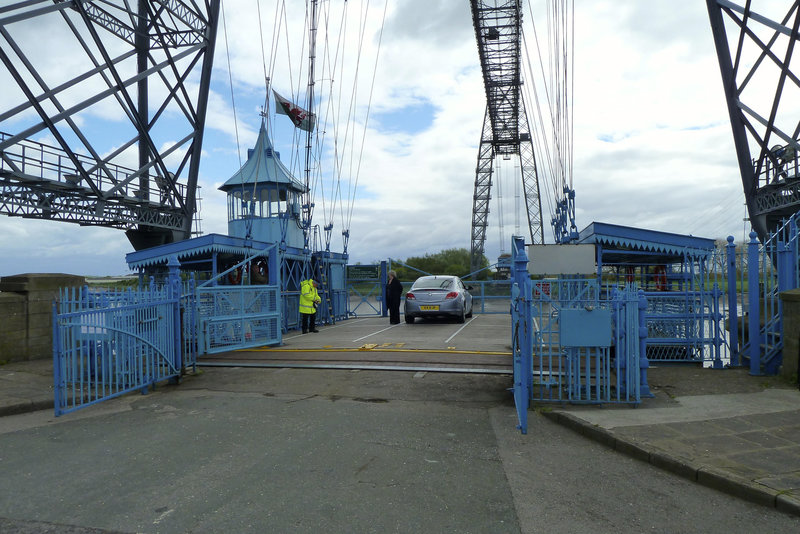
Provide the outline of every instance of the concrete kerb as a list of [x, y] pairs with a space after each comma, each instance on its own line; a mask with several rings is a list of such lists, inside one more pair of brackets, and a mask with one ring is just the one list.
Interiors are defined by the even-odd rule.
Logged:
[[787, 513], [800, 516], [800, 499], [790, 495], [779, 493], [776, 498], [776, 508], [781, 511]]
[[650, 451], [648, 462], [654, 466], [682, 477], [693, 481], [697, 481], [697, 468], [668, 454], [658, 451]]
[[54, 410], [54, 400], [40, 400], [38, 401], [21, 401], [21, 402], [4, 406], [0, 406], [0, 417], [23, 414], [26, 413], [43, 410]]
[[778, 492], [752, 482], [740, 479], [723, 470], [716, 468], [707, 466], [703, 466], [697, 470], [697, 482], [708, 487], [727, 493], [742, 499], [766, 506], [777, 507], [776, 502]]
[[775, 508], [782, 512], [800, 516], [800, 499], [768, 488], [748, 480], [744, 480], [729, 473], [707, 466], [697, 466], [685, 460], [615, 436], [611, 431], [588, 422], [569, 413], [555, 411], [544, 410], [540, 411], [545, 417], [582, 435], [619, 452], [705, 486], [757, 504]]

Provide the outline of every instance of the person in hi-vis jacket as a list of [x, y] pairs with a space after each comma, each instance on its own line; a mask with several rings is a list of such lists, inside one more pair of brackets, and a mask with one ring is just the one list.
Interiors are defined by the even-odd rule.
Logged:
[[316, 288], [317, 284], [315, 280], [311, 279], [301, 281], [300, 289], [299, 310], [301, 315], [302, 333], [305, 334], [309, 332], [315, 333], [319, 332], [315, 326], [316, 307], [321, 301]]

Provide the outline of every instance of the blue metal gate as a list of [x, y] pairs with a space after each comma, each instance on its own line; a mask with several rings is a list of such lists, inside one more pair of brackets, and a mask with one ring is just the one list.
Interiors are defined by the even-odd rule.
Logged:
[[87, 287], [62, 289], [53, 311], [55, 414], [59, 415], [136, 390], [146, 391], [160, 381], [179, 378], [187, 366], [196, 365], [197, 354], [281, 343], [280, 286], [220, 286], [195, 288], [194, 280], [181, 284], [177, 257], [168, 262], [169, 275], [164, 286], [157, 287], [153, 279], [147, 289], [118, 291], [90, 291]]
[[223, 286], [201, 287], [196, 290], [199, 344], [202, 352], [208, 354], [237, 349], [268, 345], [280, 344], [281, 340], [280, 292], [279, 287], [275, 286]]
[[347, 309], [348, 316], [356, 317], [373, 316], [381, 316], [385, 307], [383, 291], [386, 284], [386, 261], [380, 264], [362, 265], [346, 265]]
[[721, 369], [724, 365], [722, 352], [725, 341], [724, 324], [721, 306], [722, 291], [716, 284], [710, 289], [652, 292], [644, 292], [647, 301], [646, 320], [648, 334], [647, 357], [650, 362], [711, 362], [714, 368]]
[[523, 433], [527, 433], [527, 411], [530, 402], [611, 403], [640, 404], [642, 396], [650, 396], [646, 378], [647, 360], [645, 354], [646, 335], [645, 314], [647, 303], [643, 293], [632, 286], [610, 289], [602, 288], [597, 278], [531, 280], [527, 271], [527, 257], [522, 239], [516, 239], [513, 253], [514, 271], [512, 294], [512, 337], [514, 381], [514, 397], [517, 408], [519, 428]]
[[114, 291], [92, 292], [86, 287], [62, 290], [53, 311], [54, 369], [54, 403], [56, 416], [114, 397], [136, 390], [146, 391], [160, 381], [178, 378], [182, 371], [181, 321], [179, 284], [174, 282], [162, 287], [139, 291]]

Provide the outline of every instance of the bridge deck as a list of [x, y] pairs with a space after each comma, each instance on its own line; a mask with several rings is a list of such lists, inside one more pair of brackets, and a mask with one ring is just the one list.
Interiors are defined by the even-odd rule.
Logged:
[[234, 351], [201, 357], [198, 364], [213, 366], [296, 367], [340, 368], [345, 369], [382, 369], [416, 371], [475, 372], [511, 374], [512, 364], [510, 337], [510, 318], [506, 315], [474, 315], [463, 324], [442, 320], [417, 321], [413, 324], [390, 325], [387, 318], [360, 318], [341, 321], [334, 325], [319, 327], [320, 333], [299, 334], [293, 331], [283, 337], [283, 346]]

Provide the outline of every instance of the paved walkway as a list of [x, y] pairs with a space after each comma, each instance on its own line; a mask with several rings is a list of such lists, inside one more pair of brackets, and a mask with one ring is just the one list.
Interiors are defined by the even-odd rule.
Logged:
[[[650, 368], [648, 378], [655, 398], [645, 400], [639, 408], [606, 406], [535, 405], [533, 409], [587, 437], [614, 449], [705, 485], [800, 517], [800, 389], [775, 377], [753, 377], [744, 369], [713, 370], [690, 366], [671, 365]], [[38, 360], [0, 365], [0, 416], [53, 408], [52, 361]], [[214, 373], [214, 368], [207, 368], [206, 373]]]
[[776, 377], [754, 377], [743, 369], [712, 370], [698, 367], [672, 365], [650, 368], [648, 380], [656, 398], [644, 400], [640, 408], [560, 406], [551, 410], [542, 407], [546, 416], [616, 450], [705, 485], [791, 514], [800, 515], [800, 390]]

